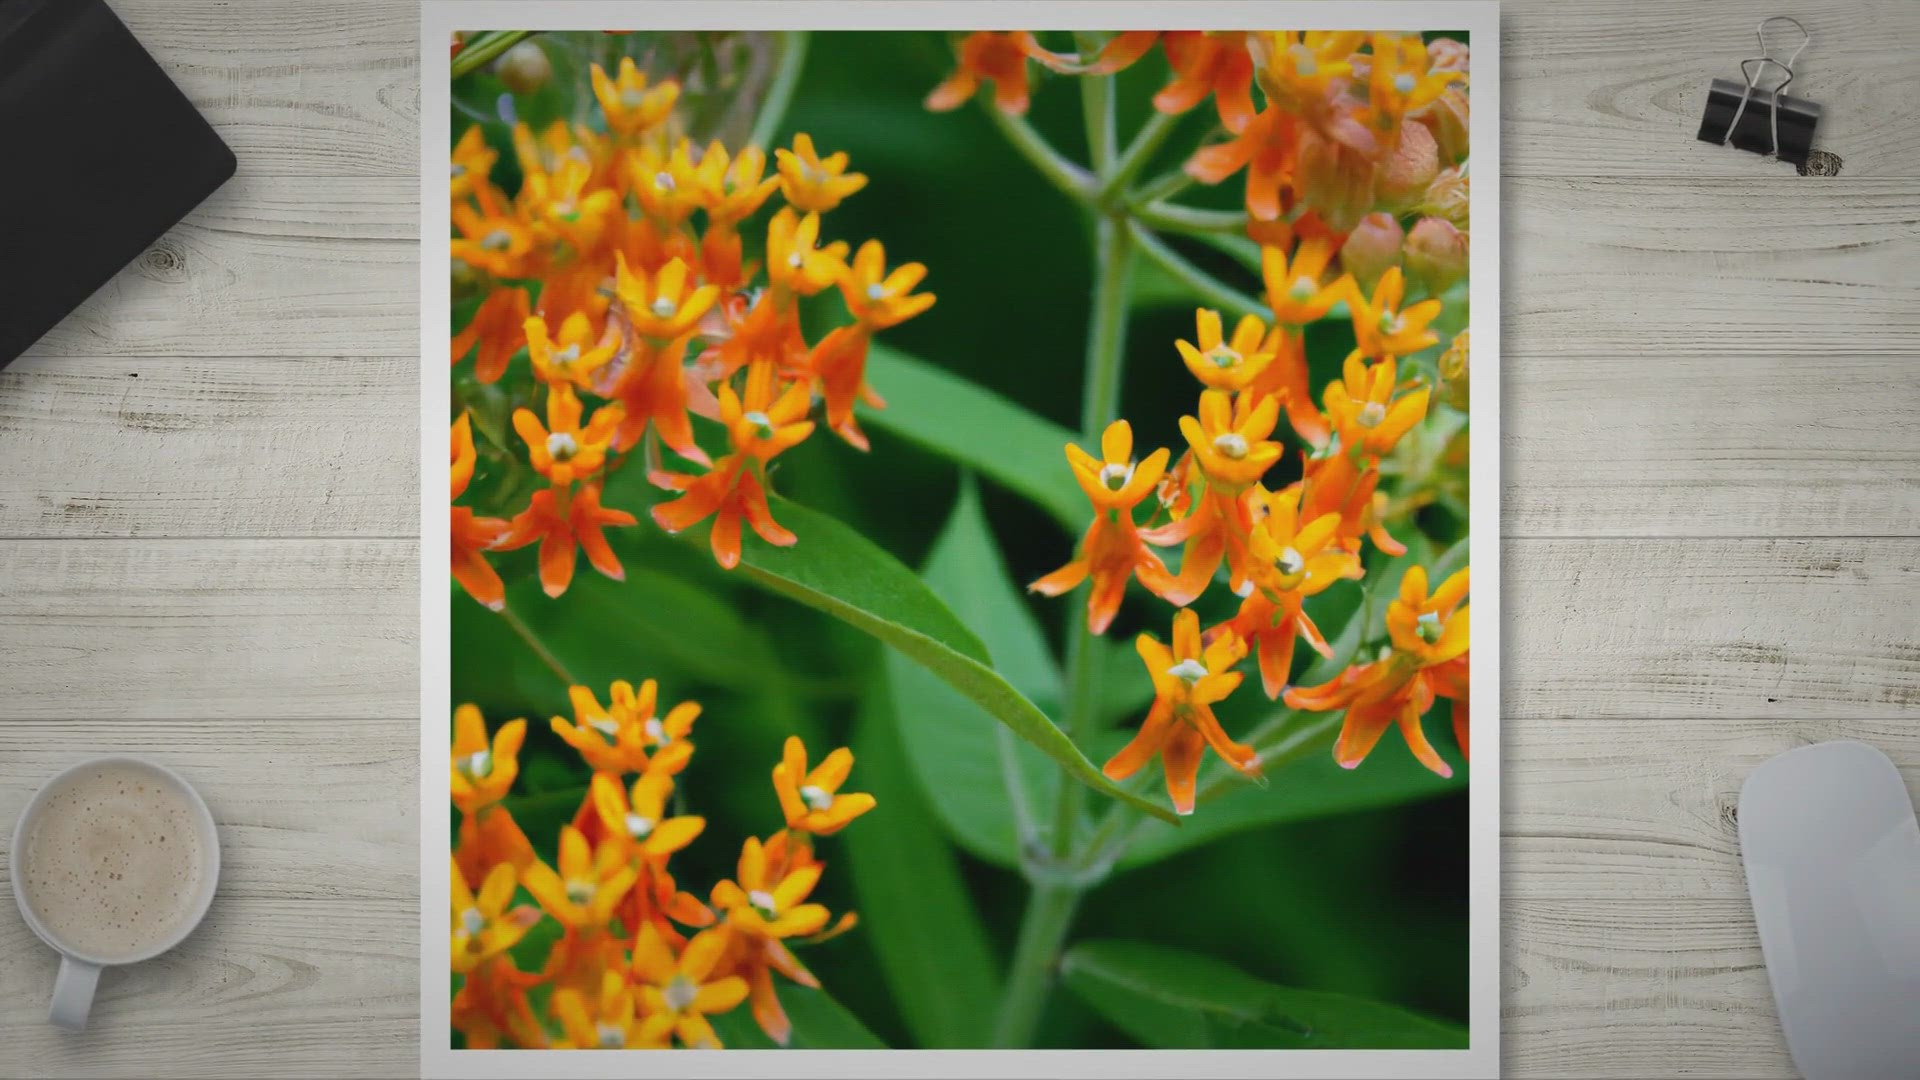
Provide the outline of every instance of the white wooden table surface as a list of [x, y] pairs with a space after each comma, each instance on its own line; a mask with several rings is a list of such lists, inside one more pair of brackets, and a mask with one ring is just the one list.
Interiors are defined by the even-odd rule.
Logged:
[[[1920, 122], [1920, 3], [1802, 0], [1791, 9], [1815, 33], [1796, 85], [1827, 108], [1818, 143], [1844, 160], [1838, 177], [1816, 178], [1692, 140], [1707, 79], [1732, 72], [1773, 1], [1508, 0], [1505, 18], [1505, 528], [1504, 1023], [1507, 1072], [1527, 1076], [1789, 1076], [1739, 869], [1733, 808], [1743, 774], [1771, 753], [1812, 741], [1857, 737], [1884, 747], [1920, 791]], [[0, 917], [0, 1074], [399, 1075], [416, 1069], [417, 246], [418, 14], [405, 0], [114, 0], [115, 6], [240, 155], [240, 175], [0, 377], [0, 821], [12, 821], [38, 779], [87, 750], [114, 746], [164, 757], [202, 783], [226, 826], [226, 875], [207, 930], [169, 958], [109, 976], [97, 1010], [114, 1039], [64, 1039], [40, 1022], [54, 961], [13, 916]]]

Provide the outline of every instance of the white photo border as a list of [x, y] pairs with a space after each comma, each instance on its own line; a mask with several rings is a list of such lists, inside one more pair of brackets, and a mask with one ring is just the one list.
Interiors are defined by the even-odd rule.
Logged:
[[[1500, 608], [1500, 348], [1499, 3], [1491, 0], [708, 0], [421, 0], [421, 339], [422, 463], [440, 461], [451, 400], [442, 356], [449, 299], [449, 260], [440, 176], [450, 140], [449, 40], [453, 30], [650, 28], [779, 30], [1044, 29], [1330, 29], [1467, 31], [1473, 51], [1473, 96], [1471, 215], [1480, 239], [1470, 254], [1474, 382], [1469, 519], [1476, 609], [1498, 613]], [[1472, 691], [1476, 780], [1469, 784], [1469, 1047], [1464, 1050], [1136, 1050], [641, 1051], [455, 1050], [450, 1047], [450, 981], [443, 936], [451, 810], [440, 771], [451, 707], [450, 604], [443, 554], [450, 543], [442, 483], [423, 467], [421, 618], [421, 1068], [424, 1076], [493, 1077], [953, 1077], [1132, 1077], [1477, 1078], [1499, 1075], [1499, 976], [1500, 618], [1482, 618], [1475, 627]]]

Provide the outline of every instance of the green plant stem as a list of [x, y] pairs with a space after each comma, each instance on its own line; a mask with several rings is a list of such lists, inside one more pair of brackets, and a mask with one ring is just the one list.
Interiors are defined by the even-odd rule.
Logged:
[[1138, 233], [1113, 217], [1101, 216], [1095, 226], [1095, 282], [1094, 305], [1090, 323], [1080, 429], [1084, 437], [1097, 447], [1102, 431], [1118, 416], [1133, 243]]
[[1084, 202], [1090, 199], [1096, 187], [1095, 178], [1088, 171], [1058, 154], [1031, 125], [1021, 118], [1007, 115], [983, 98], [985, 112], [1012, 145], [1054, 186], [1076, 202]]
[[765, 149], [770, 146], [786, 114], [804, 68], [810, 35], [804, 30], [782, 32], [779, 37], [777, 67], [748, 139], [748, 144]]
[[1077, 909], [1082, 890], [1080, 886], [1057, 883], [1035, 884], [1027, 905], [994, 1028], [992, 1046], [1009, 1049], [1030, 1047], [1044, 1010], [1061, 947]]
[[[1113, 83], [1112, 75], [1086, 75], [1079, 78], [1080, 90], [1092, 168], [1104, 180], [1113, 167], [1116, 140]], [[1091, 33], [1077, 31], [1075, 36], [1080, 56], [1091, 57], [1099, 52], [1099, 44]]]
[[1252, 314], [1269, 321], [1273, 318], [1272, 312], [1258, 299], [1226, 284], [1194, 265], [1170, 247], [1159, 237], [1135, 220], [1128, 223], [1128, 230], [1144, 256], [1198, 293], [1208, 305], [1219, 308], [1236, 317]]
[[568, 687], [581, 684], [559, 659], [552, 654], [512, 608], [503, 608], [499, 613], [501, 618], [556, 677]]
[[1132, 218], [1157, 230], [1182, 233], [1227, 232], [1244, 232], [1248, 219], [1245, 211], [1228, 211], [1208, 210], [1175, 205], [1162, 201], [1134, 203], [1130, 211]]
[[1122, 197], [1126, 185], [1145, 165], [1179, 124], [1180, 117], [1162, 113], [1156, 110], [1142, 126], [1125, 150], [1109, 169], [1102, 173], [1102, 184], [1096, 200], [1103, 206], [1111, 205]]
[[1128, 202], [1137, 206], [1150, 205], [1169, 198], [1183, 191], [1196, 182], [1182, 167], [1171, 170], [1147, 181], [1131, 193]]
[[458, 54], [453, 57], [450, 66], [450, 79], [457, 79], [485, 65], [537, 31], [502, 31], [482, 35], [470, 43]]

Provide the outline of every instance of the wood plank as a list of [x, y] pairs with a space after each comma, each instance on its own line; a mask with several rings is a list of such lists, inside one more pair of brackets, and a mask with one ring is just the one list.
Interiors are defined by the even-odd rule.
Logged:
[[65, 357], [24, 359], [0, 374], [0, 447], [9, 466], [0, 472], [0, 537], [418, 536], [418, 369], [410, 360], [347, 358], [284, 360], [241, 358], [139, 360]]
[[1628, 542], [1565, 539], [1503, 544], [1504, 712], [1513, 724], [1551, 716], [1610, 723], [1616, 717], [1673, 718], [1732, 716], [1774, 719], [1914, 717], [1920, 706], [1920, 541], [1910, 539], [1812, 540], [1689, 539]]
[[284, 178], [244, 170], [28, 350], [29, 356], [417, 356], [419, 327], [418, 194], [414, 182], [395, 179]]
[[[206, 922], [180, 948], [154, 961], [105, 974], [87, 1039], [64, 1036], [44, 1022], [44, 1004], [54, 978], [55, 958], [18, 919], [0, 919], [0, 982], [16, 991], [0, 999], [5, 1065], [29, 1075], [253, 1077], [275, 1073], [396, 1075], [416, 1067], [418, 989], [417, 771], [412, 733], [398, 731], [391, 719], [249, 724], [195, 720], [129, 722], [113, 719], [42, 722], [12, 718], [0, 725], [0, 820], [13, 821], [38, 785], [60, 768], [96, 751], [118, 750], [148, 756], [180, 770], [206, 796], [222, 832], [223, 862], [220, 888]], [[127, 699], [117, 694], [104, 712], [121, 713]]]
[[[375, 717], [404, 723], [406, 743], [418, 718], [418, 543], [411, 540], [101, 540], [76, 543], [68, 540], [0, 541], [0, 580], [8, 581], [7, 602], [0, 614], [0, 652], [9, 657], [0, 678], [0, 697], [8, 702], [9, 725], [17, 719], [265, 719]], [[248, 740], [251, 726], [227, 728], [236, 744]]]
[[[398, 0], [352, 0], [326, 5], [287, 0], [232, 5], [219, 0], [120, 0], [115, 7], [239, 154], [243, 170], [291, 175], [412, 176], [418, 168], [418, 18], [414, 5]], [[1603, 5], [1572, 5], [1550, 0], [1510, 0], [1503, 6], [1505, 171], [1510, 176], [1660, 175], [1694, 177], [1793, 176], [1792, 168], [1694, 140], [1709, 80], [1737, 76], [1739, 60], [1754, 53], [1753, 25], [1779, 9], [1763, 0], [1679, 6], [1660, 0], [1619, 0]], [[1815, 36], [1795, 86], [1826, 109], [1815, 145], [1840, 155], [1844, 176], [1920, 177], [1920, 131], [1907, 121], [1920, 89], [1920, 76], [1906, 60], [1920, 29], [1920, 9], [1901, 0], [1810, 0], [1794, 10]]]
[[1512, 357], [1503, 389], [1502, 534], [1510, 538], [1569, 536], [1791, 536], [1920, 534], [1920, 441], [1912, 437], [1913, 416], [1920, 414], [1920, 385], [1906, 374], [1920, 366], [1920, 357], [1811, 358], [1792, 352], [1708, 359], [1628, 353], [1586, 357]]
[[[1797, 177], [1792, 166], [1695, 140], [1709, 82], [1714, 77], [1740, 79], [1739, 61], [1758, 53], [1753, 31], [1762, 18], [1789, 12], [1807, 27], [1813, 39], [1797, 65], [1793, 91], [1824, 106], [1814, 146], [1842, 157], [1841, 176], [1920, 177], [1920, 130], [1910, 120], [1920, 95], [1920, 74], [1911, 63], [1912, 43], [1920, 33], [1920, 7], [1902, 0], [1806, 0], [1787, 9], [1769, 0], [1722, 0], [1709, 4], [1674, 4], [1658, 0], [1611, 0], [1597, 5], [1554, 0], [1507, 0], [1503, 4], [1503, 174], [1518, 176], [1576, 176], [1639, 175], [1730, 179], [1772, 175], [1796, 179], [1810, 197], [1827, 179]], [[1797, 42], [1789, 26], [1770, 40]]]
[[1848, 357], [1920, 353], [1920, 283], [1906, 270], [1920, 258], [1920, 184], [1903, 180], [1833, 180], [1815, 189], [1780, 180], [1655, 180], [1636, 178], [1588, 180], [1528, 179], [1506, 185], [1505, 346], [1511, 355], [1545, 358], [1638, 355], [1746, 357], [1756, 352]]

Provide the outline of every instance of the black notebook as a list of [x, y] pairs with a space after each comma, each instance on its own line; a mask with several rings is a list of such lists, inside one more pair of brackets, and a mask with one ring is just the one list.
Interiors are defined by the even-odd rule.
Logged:
[[235, 156], [102, 0], [0, 0], [0, 367], [18, 356], [235, 173]]

